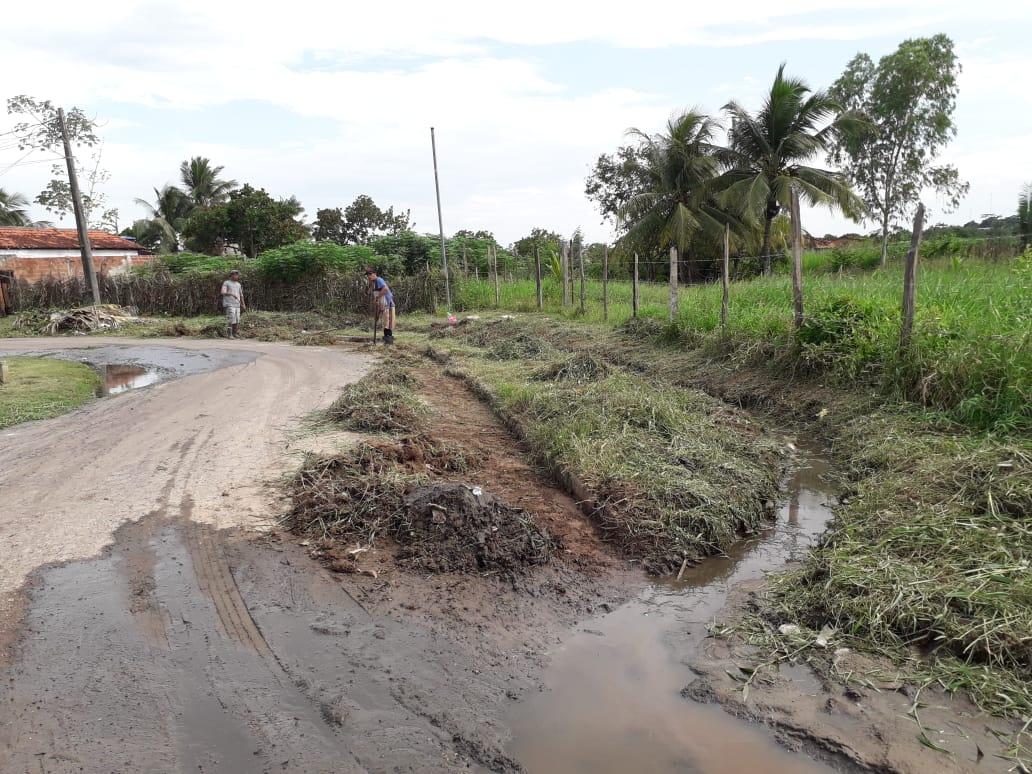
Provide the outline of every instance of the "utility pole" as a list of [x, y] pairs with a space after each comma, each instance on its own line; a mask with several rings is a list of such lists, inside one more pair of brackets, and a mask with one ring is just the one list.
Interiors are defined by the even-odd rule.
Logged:
[[69, 178], [69, 182], [80, 247], [84, 278], [89, 283], [92, 293], [94, 304], [100, 304], [101, 300], [99, 288], [93, 262], [92, 251], [88, 235], [88, 228], [83, 209], [74, 158], [72, 152], [63, 109], [58, 107], [58, 119], [62, 136], [65, 157]]
[[445, 282], [445, 286], [446, 306], [450, 309], [451, 304], [450, 293], [450, 283], [446, 251], [445, 237], [443, 227], [443, 220], [442, 215], [436, 151], [436, 147], [434, 127], [430, 127], [431, 134], [436, 196], [438, 214], [440, 237], [442, 264]]

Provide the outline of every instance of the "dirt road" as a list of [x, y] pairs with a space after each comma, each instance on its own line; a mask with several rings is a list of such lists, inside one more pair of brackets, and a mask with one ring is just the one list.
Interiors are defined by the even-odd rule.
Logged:
[[[0, 340], [0, 352], [85, 350], [139, 347], [154, 350], [155, 358], [172, 372], [181, 363], [202, 359], [208, 371], [96, 402], [53, 421], [26, 424], [0, 432], [0, 541], [4, 551], [0, 568], [0, 646], [18, 600], [16, 592], [31, 571], [44, 564], [91, 557], [112, 542], [114, 531], [123, 523], [149, 515], [174, 516], [189, 508], [192, 520], [218, 527], [258, 525], [269, 520], [270, 491], [263, 485], [291, 468], [290, 444], [300, 417], [330, 402], [344, 384], [360, 378], [368, 364], [364, 356], [335, 349], [242, 341], [177, 341], [157, 344], [152, 340], [64, 338]], [[139, 349], [125, 349], [138, 357]]]
[[[668, 584], [652, 583], [608, 546], [572, 498], [549, 481], [495, 416], [460, 383], [431, 368], [421, 369], [419, 395], [431, 413], [431, 431], [443, 442], [462, 443], [477, 461], [465, 480], [527, 510], [563, 547], [553, 561], [525, 574], [412, 572], [396, 565], [380, 542], [360, 555], [363, 572], [336, 574], [319, 542], [276, 531], [255, 531], [284, 510], [277, 478], [297, 465], [302, 450], [340, 439], [303, 430], [301, 417], [330, 401], [369, 366], [368, 357], [338, 349], [241, 342], [62, 340], [0, 341], [0, 352], [62, 350], [53, 354], [116, 365], [106, 371], [117, 391], [137, 378], [148, 387], [108, 397], [66, 416], [0, 432], [0, 625], [11, 651], [0, 659], [0, 774], [87, 772], [618, 772], [740, 772], [966, 771], [991, 746], [978, 716], [939, 745], [966, 745], [950, 760], [916, 742], [898, 707], [871, 696], [846, 703], [801, 674], [801, 696], [785, 692], [761, 712], [733, 704], [742, 691], [729, 676], [737, 664], [699, 660], [708, 624], [724, 604], [733, 585], [782, 566], [820, 532], [829, 515], [818, 466], [796, 471], [775, 525]], [[685, 697], [720, 703], [761, 723], [795, 712], [769, 730]], [[987, 758], [977, 771], [1006, 770]], [[941, 727], [959, 728], [952, 712]]]

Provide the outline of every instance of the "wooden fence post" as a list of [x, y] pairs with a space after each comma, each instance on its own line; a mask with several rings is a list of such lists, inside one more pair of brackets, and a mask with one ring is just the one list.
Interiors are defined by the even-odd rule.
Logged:
[[903, 351], [907, 351], [910, 347], [915, 313], [916, 281], [919, 249], [922, 240], [925, 210], [923, 203], [919, 203], [914, 219], [912, 236], [910, 248], [905, 259], [900, 346]]
[[580, 311], [582, 315], [586, 312], [585, 298], [585, 273], [584, 254], [583, 243], [581, 243], [578, 250], [579, 266], [580, 292]]
[[604, 245], [603, 259], [602, 276], [603, 308], [603, 320], [608, 322], [608, 245]]
[[573, 302], [569, 295], [569, 243], [564, 240], [561, 243], [561, 262], [562, 296], [562, 305], [565, 307]]
[[728, 322], [729, 304], [729, 263], [730, 241], [730, 227], [726, 223], [724, 234], [723, 250], [722, 271], [721, 273], [722, 283], [721, 327], [725, 330]]
[[636, 251], [633, 255], [632, 295], [632, 317], [637, 318], [639, 310], [639, 259]]
[[793, 259], [792, 276], [794, 311], [794, 323], [797, 330], [802, 327], [804, 320], [802, 277], [802, 232], [800, 218], [800, 207], [798, 191], [793, 185], [790, 205], [791, 215], [792, 241], [792, 253]]
[[541, 271], [541, 264], [539, 248], [535, 243], [534, 250], [535, 274], [537, 308], [540, 312], [543, 308], [542, 280]]
[[669, 307], [669, 313], [671, 322], [676, 321], [678, 310], [678, 252], [677, 247], [672, 245], [669, 252], [670, 260], [670, 267], [669, 286], [670, 290]]
[[494, 287], [495, 303], [496, 307], [500, 307], [500, 283], [498, 269], [498, 260], [497, 247], [492, 244], [491, 251], [493, 256], [494, 276]]

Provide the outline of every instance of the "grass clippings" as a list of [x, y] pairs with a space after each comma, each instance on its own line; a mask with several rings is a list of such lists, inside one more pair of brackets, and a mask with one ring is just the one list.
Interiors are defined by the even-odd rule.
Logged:
[[[691, 561], [726, 550], [744, 534], [755, 531], [770, 519], [782, 462], [781, 445], [755, 428], [742, 414], [698, 390], [673, 385], [617, 365], [608, 346], [579, 328], [539, 318], [472, 323], [433, 347], [452, 355], [450, 369], [484, 388], [479, 390], [518, 427], [532, 451], [562, 478], [574, 479], [590, 493], [596, 519], [608, 539], [656, 574], [676, 572], [687, 557]], [[536, 369], [523, 363], [497, 359], [495, 354], [507, 342], [537, 341], [538, 352], [547, 352]]]
[[412, 433], [424, 426], [428, 413], [427, 407], [414, 395], [415, 378], [406, 367], [390, 361], [378, 365], [359, 381], [345, 387], [340, 395], [326, 411], [326, 418], [346, 429], [361, 432], [389, 432]]

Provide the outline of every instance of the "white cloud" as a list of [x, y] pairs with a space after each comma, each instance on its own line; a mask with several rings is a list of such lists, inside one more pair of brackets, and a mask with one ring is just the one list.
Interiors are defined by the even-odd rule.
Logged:
[[[208, 154], [237, 179], [261, 184], [277, 195], [297, 194], [311, 214], [317, 207], [343, 205], [359, 191], [412, 211], [422, 229], [436, 224], [427, 127], [437, 125], [446, 227], [492, 228], [503, 239], [513, 239], [534, 224], [570, 231], [579, 223], [600, 238], [605, 232], [583, 194], [583, 180], [594, 157], [620, 143], [627, 126], [658, 127], [686, 95], [656, 94], [650, 87], [587, 90], [554, 79], [537, 63], [531, 47], [582, 41], [632, 49], [691, 44], [721, 46], [758, 42], [900, 36], [932, 20], [1030, 18], [1026, 4], [984, 2], [974, 9], [960, 0], [852, 1], [790, 0], [692, 6], [683, 2], [652, 2], [629, 8], [624, 2], [560, 3], [531, 0], [518, 4], [397, 2], [389, 4], [337, 4], [300, 0], [288, 5], [212, 1], [85, 3], [64, 0], [48, 5], [47, 14], [21, 3], [7, 9], [0, 37], [0, 59], [10, 90], [83, 106], [112, 102], [178, 111], [203, 109], [243, 100], [273, 105], [309, 122], [319, 140], [287, 132], [254, 148], [247, 125], [240, 125], [240, 144], [154, 141], [145, 120], [112, 119], [106, 127], [122, 139], [107, 144], [104, 160], [113, 173], [110, 194], [131, 220], [133, 198], [174, 179], [179, 160], [189, 155]], [[1003, 60], [976, 42], [961, 87], [1026, 101], [1026, 60]], [[33, 193], [43, 186], [48, 166], [18, 167], [0, 178], [0, 184]], [[721, 91], [718, 106], [730, 90], [749, 105], [760, 97], [767, 67]], [[260, 137], [275, 136], [273, 115]], [[190, 137], [205, 137], [203, 124], [196, 125]], [[14, 158], [0, 150], [0, 169]]]

